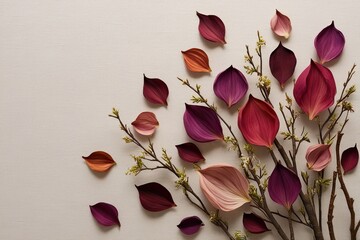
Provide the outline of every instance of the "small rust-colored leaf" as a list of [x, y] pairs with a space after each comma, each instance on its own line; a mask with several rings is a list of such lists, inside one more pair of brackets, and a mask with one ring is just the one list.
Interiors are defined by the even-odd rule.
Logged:
[[182, 52], [185, 64], [188, 70], [192, 72], [211, 72], [211, 69], [209, 65], [209, 59], [207, 55], [203, 50], [196, 48], [192, 48], [190, 49]]
[[96, 151], [92, 153], [87, 157], [82, 156], [84, 157], [83, 158], [90, 169], [97, 172], [105, 172], [109, 170], [112, 166], [116, 164], [116, 163], [111, 156], [107, 153], [103, 151]]

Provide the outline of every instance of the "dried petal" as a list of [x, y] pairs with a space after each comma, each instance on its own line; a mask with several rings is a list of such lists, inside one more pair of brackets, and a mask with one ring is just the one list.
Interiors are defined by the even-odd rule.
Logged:
[[144, 96], [150, 103], [163, 105], [167, 105], [167, 98], [169, 94], [169, 91], [167, 86], [166, 83], [161, 80], [157, 78], [147, 78], [144, 73], [144, 79], [143, 94]]
[[310, 65], [301, 73], [296, 82], [293, 91], [294, 97], [296, 101], [302, 110], [308, 115], [310, 120], [314, 119], [318, 114], [327, 109], [334, 103], [334, 99], [336, 92], [336, 86], [334, 78], [330, 70], [324, 66], [315, 62], [311, 60]]
[[191, 235], [196, 233], [200, 230], [201, 226], [205, 226], [204, 225], [202, 221], [199, 217], [195, 216], [191, 216], [191, 217], [184, 218], [177, 226], [181, 231], [183, 233], [186, 235]]
[[92, 153], [87, 157], [81, 157], [83, 158], [90, 169], [97, 172], [104, 172], [109, 170], [112, 166], [116, 164], [116, 163], [113, 159], [108, 153], [101, 151], [97, 151]]
[[238, 126], [246, 141], [252, 144], [260, 146], [265, 146], [271, 148], [274, 140], [279, 129], [279, 120], [275, 112], [271, 106], [267, 103], [254, 97], [250, 94], [248, 102], [240, 109], [238, 117]]
[[196, 48], [192, 48], [186, 51], [182, 51], [183, 56], [185, 64], [188, 70], [192, 72], [211, 72], [211, 69], [209, 65], [209, 59], [207, 55], [203, 50]]
[[120, 228], [120, 222], [118, 218], [118, 212], [116, 208], [112, 205], [108, 203], [102, 202], [100, 202], [92, 206], [90, 204], [90, 210], [93, 216], [98, 223], [104, 226], [109, 226], [118, 225]]
[[136, 187], [139, 193], [139, 197], [141, 204], [143, 207], [145, 209], [152, 212], [157, 212], [165, 210], [176, 206], [169, 191], [163, 186], [160, 184], [155, 182], [152, 182], [142, 185]]
[[176, 146], [180, 158], [187, 162], [194, 163], [196, 163], [205, 159], [198, 147], [193, 143], [189, 142], [177, 145]]
[[297, 61], [294, 52], [289, 49], [283, 46], [281, 42], [280, 42], [277, 48], [271, 53], [269, 61], [270, 69], [272, 74], [279, 82], [281, 87], [283, 88], [286, 81], [293, 75]]
[[205, 15], [198, 12], [197, 11], [197, 15], [199, 18], [199, 26], [198, 28], [200, 33], [202, 37], [209, 41], [222, 44], [226, 44], [225, 37], [225, 26], [221, 19], [218, 17], [214, 15]]
[[248, 193], [249, 189], [249, 184], [247, 179], [241, 174], [239, 170], [229, 165], [225, 164], [217, 164], [204, 169], [199, 170], [200, 180], [200, 186], [204, 194], [210, 203], [216, 208], [225, 211], [231, 211], [240, 207], [251, 200], [251, 199]]
[[286, 39], [289, 38], [291, 30], [292, 30], [291, 22], [289, 18], [290, 17], [288, 17], [277, 10], [276, 9], [276, 13], [271, 20], [270, 25], [273, 32], [277, 35]]
[[183, 117], [185, 129], [189, 137], [198, 142], [208, 142], [216, 140], [223, 139], [223, 134], [222, 129], [219, 118], [213, 109], [203, 106], [185, 104], [186, 106], [186, 110]]
[[217, 75], [214, 84], [213, 88], [216, 96], [223, 100], [226, 104], [230, 107], [239, 102], [245, 95], [248, 89], [248, 84], [246, 79], [244, 75], [237, 69], [230, 66], [229, 68]]
[[307, 167], [312, 170], [317, 171], [321, 171], [331, 162], [331, 158], [330, 145], [326, 144], [316, 144], [312, 146], [310, 146], [307, 150], [306, 155], [305, 157], [307, 161]]
[[333, 20], [332, 23], [328, 26], [323, 29], [316, 37], [314, 41], [314, 43], [316, 50], [318, 56], [322, 64], [330, 61], [339, 57], [343, 50], [345, 43], [345, 38], [341, 31], [340, 31], [335, 27], [334, 22]]
[[344, 171], [344, 174], [346, 174], [357, 166], [359, 158], [359, 154], [356, 143], [355, 146], [347, 149], [342, 153], [341, 160], [341, 164]]
[[150, 112], [144, 112], [140, 113], [136, 119], [136, 120], [131, 123], [133, 126], [136, 132], [137, 132], [142, 135], [147, 136], [151, 135], [155, 132], [156, 128], [159, 124], [154, 113]]
[[262, 233], [268, 231], [270, 231], [267, 227], [263, 219], [257, 215], [253, 213], [247, 214], [248, 213], [244, 213], [243, 216], [243, 224], [246, 230], [250, 232], [251, 233], [257, 234]]
[[289, 210], [297, 198], [301, 190], [301, 184], [299, 179], [297, 175], [287, 168], [283, 166], [278, 162], [269, 179], [268, 186], [269, 194], [272, 200], [277, 203], [283, 206]]

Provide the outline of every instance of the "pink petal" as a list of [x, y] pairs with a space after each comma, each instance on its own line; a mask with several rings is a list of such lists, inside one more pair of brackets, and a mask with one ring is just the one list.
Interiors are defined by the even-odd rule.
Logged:
[[96, 221], [100, 224], [104, 226], [111, 226], [116, 225], [120, 226], [120, 222], [118, 218], [118, 212], [116, 208], [112, 205], [108, 203], [100, 202], [92, 206], [89, 206], [92, 214]]
[[278, 163], [275, 168], [271, 174], [269, 178], [268, 187], [269, 194], [272, 200], [277, 203], [283, 206], [289, 210], [297, 198], [301, 190], [301, 184], [299, 179], [297, 175], [287, 168]]
[[309, 169], [316, 171], [321, 171], [331, 162], [331, 158], [330, 145], [324, 144], [316, 144], [312, 146], [310, 146], [307, 150], [307, 152], [305, 157], [307, 161], [307, 165]]
[[280, 42], [277, 48], [271, 53], [269, 61], [270, 69], [272, 74], [279, 82], [281, 87], [283, 88], [286, 81], [290, 79], [294, 72], [296, 64], [297, 61], [294, 52], [289, 49], [283, 46], [281, 42]]
[[345, 43], [345, 38], [341, 31], [340, 31], [335, 27], [334, 22], [333, 20], [332, 23], [321, 31], [316, 37], [314, 41], [314, 43], [317, 53], [321, 63], [325, 63], [335, 59], [339, 57], [343, 50]]
[[334, 99], [336, 92], [336, 86], [334, 78], [330, 70], [324, 66], [315, 62], [311, 60], [310, 65], [301, 73], [296, 82], [293, 91], [294, 97], [296, 101], [302, 110], [308, 115], [310, 120], [314, 119], [318, 114], [327, 109], [334, 103]]
[[209, 41], [222, 44], [226, 44], [225, 37], [225, 26], [221, 19], [218, 17], [214, 15], [205, 15], [198, 12], [197, 13], [197, 17], [198, 16], [200, 21], [198, 29], [202, 37]]
[[194, 163], [196, 163], [200, 161], [205, 160], [204, 156], [202, 154], [199, 149], [194, 143], [189, 142], [181, 144], [177, 145], [176, 146], [180, 158], [187, 162]]
[[244, 75], [237, 69], [230, 66], [229, 68], [217, 75], [214, 84], [213, 88], [216, 96], [223, 100], [226, 104], [230, 107], [239, 102], [245, 95], [248, 89], [248, 84], [246, 79]]
[[223, 139], [223, 134], [222, 129], [219, 118], [213, 109], [203, 106], [185, 104], [186, 106], [186, 110], [183, 117], [185, 129], [189, 137], [198, 142], [208, 142], [216, 140]]
[[269, 104], [250, 95], [247, 103], [240, 109], [238, 117], [238, 126], [246, 141], [252, 144], [260, 146], [265, 146], [271, 148], [274, 140], [279, 129], [279, 120], [274, 110]]
[[209, 59], [206, 53], [202, 50], [198, 48], [192, 48], [186, 51], [182, 51], [183, 56], [185, 64], [188, 70], [192, 72], [211, 72], [211, 69], [209, 65]]
[[186, 235], [191, 235], [197, 233], [204, 224], [200, 218], [196, 216], [191, 216], [193, 217], [188, 217], [183, 219], [177, 227]]
[[159, 124], [154, 113], [150, 112], [143, 112], [141, 113], [140, 113], [136, 119], [136, 120], [131, 123], [136, 131], [137, 132], [142, 135], [147, 136], [151, 135], [155, 132], [156, 128]]
[[288, 17], [277, 10], [276, 9], [276, 13], [271, 20], [270, 25], [273, 32], [277, 35], [286, 39], [289, 38], [291, 30], [292, 30], [291, 22], [289, 18], [290, 17]]
[[249, 186], [248, 180], [241, 174], [239, 170], [229, 165], [225, 164], [217, 164], [204, 169], [199, 170], [200, 180], [200, 186], [204, 194], [210, 203], [216, 208], [225, 211], [231, 211], [240, 207], [251, 200], [248, 194]]
[[253, 213], [249, 213], [251, 214], [244, 213], [243, 216], [243, 224], [245, 229], [251, 233], [257, 234], [262, 233], [268, 231], [270, 231], [267, 227], [263, 219], [255, 214]]
[[344, 171], [344, 174], [346, 174], [350, 171], [354, 169], [357, 165], [359, 160], [359, 154], [356, 143], [355, 146], [347, 149], [342, 153], [341, 160], [341, 164]]
[[136, 187], [139, 193], [139, 197], [141, 204], [143, 207], [145, 209], [152, 212], [157, 212], [165, 210], [170, 208], [176, 206], [169, 191], [164, 187], [160, 184], [155, 182], [151, 182], [146, 184], [142, 185]]
[[167, 105], [167, 98], [169, 94], [169, 91], [167, 85], [161, 80], [157, 78], [147, 78], [144, 73], [144, 79], [143, 94], [144, 96], [150, 103], [163, 105]]

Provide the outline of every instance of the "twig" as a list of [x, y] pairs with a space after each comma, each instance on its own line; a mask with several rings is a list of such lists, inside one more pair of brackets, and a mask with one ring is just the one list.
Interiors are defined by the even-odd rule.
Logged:
[[329, 231], [330, 240], [336, 240], [333, 223], [333, 218], [334, 218], [333, 214], [334, 208], [334, 204], [336, 196], [336, 190], [337, 172], [335, 171], [333, 172], [332, 185], [331, 194], [328, 211], [328, 219], [327, 223]]

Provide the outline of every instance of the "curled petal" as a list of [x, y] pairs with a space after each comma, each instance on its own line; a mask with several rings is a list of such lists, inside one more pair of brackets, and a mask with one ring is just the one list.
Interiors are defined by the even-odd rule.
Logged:
[[144, 79], [143, 94], [144, 96], [150, 103], [163, 105], [167, 105], [167, 98], [169, 94], [169, 91], [167, 85], [161, 80], [157, 78], [147, 78], [144, 73]]
[[229, 165], [225, 164], [219, 164], [217, 165], [213, 165], [207, 168], [199, 170], [200, 180], [200, 186], [204, 194], [210, 203], [216, 208], [225, 211], [231, 211], [240, 207], [246, 203], [250, 201], [250, 197], [248, 193], [249, 189], [249, 184], [247, 179], [241, 174], [239, 170]]
[[205, 15], [198, 12], [197, 11], [197, 15], [199, 19], [199, 26], [198, 28], [200, 33], [202, 37], [209, 41], [222, 44], [226, 44], [225, 37], [225, 26], [221, 19], [218, 17], [214, 15]]
[[140, 113], [136, 119], [136, 120], [131, 123], [136, 131], [137, 132], [142, 135], [147, 136], [151, 135], [155, 132], [156, 128], [159, 124], [154, 113], [150, 112], [143, 112], [141, 113]]
[[269, 104], [250, 95], [247, 103], [240, 109], [238, 117], [238, 126], [246, 141], [252, 144], [260, 146], [265, 146], [271, 148], [274, 140], [279, 129], [279, 120], [274, 110]]
[[160, 184], [155, 182], [151, 182], [146, 184], [142, 185], [136, 187], [139, 193], [139, 197], [141, 204], [143, 207], [145, 209], [152, 212], [157, 212], [165, 210], [170, 208], [176, 206], [169, 191], [163, 186]]
[[355, 146], [347, 149], [342, 153], [341, 160], [341, 164], [345, 174], [352, 170], [357, 166], [359, 159], [359, 154], [356, 143]]
[[271, 53], [269, 61], [270, 69], [272, 74], [279, 82], [281, 87], [283, 88], [286, 81], [293, 75], [297, 61], [294, 52], [289, 49], [283, 46], [281, 42], [280, 42], [277, 48]]
[[108, 171], [111, 167], [115, 165], [116, 163], [113, 159], [108, 153], [101, 151], [98, 151], [91, 153], [89, 156], [85, 157], [83, 155], [82, 159], [83, 158], [90, 169], [97, 172], [104, 172]]
[[311, 60], [310, 65], [301, 73], [296, 82], [293, 91], [294, 97], [296, 101], [302, 110], [308, 115], [310, 120], [314, 119], [318, 114], [327, 109], [334, 103], [334, 98], [336, 94], [336, 86], [334, 78], [330, 70], [324, 66], [315, 62]]
[[223, 100], [226, 104], [230, 107], [239, 102], [245, 95], [248, 89], [248, 84], [246, 79], [244, 75], [237, 69], [230, 66], [229, 68], [217, 75], [214, 84], [213, 88], [216, 96]]
[[301, 190], [301, 184], [299, 179], [297, 175], [287, 168], [283, 166], [278, 162], [276, 166], [269, 178], [268, 186], [269, 194], [272, 200], [277, 203], [284, 206], [288, 211], [297, 198]]
[[192, 48], [186, 51], [182, 51], [183, 56], [185, 64], [188, 70], [192, 72], [211, 72], [211, 69], [209, 65], [209, 59], [207, 55], [203, 50], [196, 48]]
[[307, 161], [307, 167], [312, 170], [317, 171], [321, 171], [331, 162], [331, 158], [330, 145], [324, 144], [316, 144], [312, 146], [310, 146], [307, 150], [306, 155], [305, 157]]
[[219, 118], [213, 109], [203, 106], [185, 104], [186, 106], [186, 110], [183, 117], [185, 129], [189, 137], [198, 142], [208, 142], [216, 140], [223, 139], [223, 134], [222, 129]]
[[268, 231], [270, 231], [267, 227], [263, 219], [257, 215], [253, 213], [247, 214], [248, 213], [244, 213], [243, 216], [243, 224], [246, 230], [250, 232], [251, 233], [257, 234], [262, 233]]
[[116, 225], [120, 226], [120, 222], [118, 218], [118, 212], [116, 208], [112, 205], [108, 203], [100, 202], [92, 206], [89, 206], [92, 214], [96, 221], [100, 224], [104, 226], [111, 226]]
[[321, 63], [325, 63], [330, 61], [339, 57], [343, 50], [345, 43], [345, 38], [342, 32], [337, 29], [334, 24], [333, 20], [332, 23], [328, 26], [323, 29], [316, 37], [314, 41], [314, 46], [315, 44], [316, 51]]
[[289, 38], [291, 30], [292, 30], [291, 22], [289, 18], [290, 17], [288, 17], [277, 10], [276, 9], [276, 13], [271, 20], [270, 25], [273, 32], [277, 35], [286, 39]]
[[204, 156], [202, 154], [199, 149], [194, 143], [189, 142], [181, 144], [177, 145], [176, 146], [180, 158], [187, 162], [194, 163], [196, 163], [200, 161], [205, 160]]
[[183, 233], [186, 235], [191, 235], [197, 233], [204, 224], [200, 218], [196, 216], [191, 216], [193, 217], [188, 217], [183, 219], [177, 226], [181, 231]]

